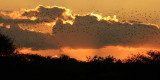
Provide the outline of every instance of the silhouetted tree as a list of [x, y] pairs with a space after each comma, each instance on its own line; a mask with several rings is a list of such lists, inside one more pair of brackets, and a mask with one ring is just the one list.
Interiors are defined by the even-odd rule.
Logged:
[[[97, 62], [100, 62], [104, 60], [104, 58], [102, 57], [94, 56], [92, 59], [88, 57], [86, 58], [91, 62], [95, 62], [93, 63]], [[89, 59], [90, 59], [91, 60], [89, 60]]]
[[126, 63], [150, 63], [150, 59], [149, 56], [141, 54], [137, 54], [135, 55], [130, 56], [132, 57], [128, 57], [128, 60], [127, 58]]
[[126, 63], [139, 63], [148, 64], [155, 63], [153, 64], [157, 63], [155, 64], [160, 63], [160, 52], [158, 51], [150, 51], [146, 53], [148, 55], [139, 54], [133, 55], [126, 60], [125, 59]]
[[106, 63], [104, 64], [112, 63], [116, 62], [116, 58], [115, 58], [112, 56], [108, 56], [104, 58], [105, 57], [101, 57], [95, 56], [93, 58], [89, 57], [87, 57], [87, 61], [89, 62], [98, 63]]
[[150, 62], [153, 63], [160, 63], [160, 52], [158, 51], [150, 51], [147, 53], [150, 57]]
[[119, 64], [123, 62], [119, 59], [117, 60], [116, 61], [117, 64]]
[[60, 59], [65, 60], [69, 60], [71, 58], [69, 56], [62, 54], [60, 57]]
[[102, 61], [105, 63], [114, 63], [115, 60], [116, 62], [116, 58], [113, 57], [113, 56], [109, 56], [107, 57]]
[[89, 62], [91, 61], [91, 56], [87, 57], [89, 56], [86, 56], [86, 61]]
[[16, 49], [14, 45], [13, 44], [13, 40], [12, 40], [9, 38], [1, 34], [0, 35], [0, 55], [8, 55], [14, 53], [15, 49]]

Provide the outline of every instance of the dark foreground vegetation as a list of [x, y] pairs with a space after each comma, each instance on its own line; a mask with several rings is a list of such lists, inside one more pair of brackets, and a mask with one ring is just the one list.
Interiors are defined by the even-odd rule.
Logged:
[[148, 55], [140, 55], [142, 54], [134, 55], [124, 60], [119, 60], [111, 56], [105, 57], [106, 58], [96, 56], [92, 58], [91, 57], [87, 57], [87, 61], [86, 62], [78, 61], [77, 60], [65, 55], [61, 55], [61, 57], [57, 58], [38, 56], [40, 55], [25, 54], [21, 54], [17, 52], [12, 40], [2, 35], [0, 35], [0, 80], [5, 80], [9, 79], [14, 80], [12, 79], [19, 80], [36, 80], [40, 79], [49, 80], [160, 80], [160, 52], [156, 51], [151, 51], [146, 54]]

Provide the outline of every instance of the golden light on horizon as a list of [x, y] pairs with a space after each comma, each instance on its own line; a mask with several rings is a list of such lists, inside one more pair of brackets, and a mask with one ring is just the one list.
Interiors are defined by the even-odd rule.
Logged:
[[59, 56], [58, 55], [54, 55], [54, 56], [51, 57], [53, 58], [59, 58]]
[[68, 55], [72, 58], [74, 58], [78, 60], [85, 61], [86, 61], [87, 58], [86, 57], [92, 56], [90, 57], [98, 56], [105, 57], [110, 55], [113, 56], [118, 59], [123, 59], [121, 60], [125, 59], [133, 54], [140, 54], [138, 53], [144, 54], [149, 51], [151, 50], [155, 51], [159, 51], [160, 49], [154, 48], [133, 48], [118, 46], [106, 46], [105, 48], [97, 49], [74, 49], [66, 47], [67, 48], [63, 48], [59, 50], [50, 49], [46, 50], [33, 50], [30, 48], [23, 48], [19, 50], [21, 52], [26, 54], [27, 53], [38, 54], [44, 56], [52, 56], [53, 58], [57, 58], [60, 56], [57, 56], [63, 54]]

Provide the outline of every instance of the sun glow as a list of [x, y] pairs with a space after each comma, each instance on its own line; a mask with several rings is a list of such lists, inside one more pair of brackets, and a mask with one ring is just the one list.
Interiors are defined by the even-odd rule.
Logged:
[[10, 25], [6, 25], [6, 28], [10, 29]]
[[59, 58], [59, 56], [58, 55], [54, 55], [54, 56], [51, 57], [53, 58]]
[[49, 26], [53, 26], [57, 23], [56, 22], [52, 22], [50, 23], [44, 23], [45, 25]]
[[100, 20], [113, 21], [118, 22], [120, 20], [118, 20], [116, 15], [112, 16], [114, 17], [112, 19], [111, 16], [105, 17], [100, 16], [102, 15], [92, 13], [89, 15], [94, 16], [96, 16], [99, 22]]
[[65, 21], [64, 19], [63, 24], [69, 23], [69, 24], [73, 25], [74, 21], [70, 20]]
[[29, 19], [33, 21], [36, 20], [38, 19], [35, 17], [32, 17]]
[[71, 15], [72, 11], [69, 9], [67, 9], [65, 8], [66, 11], [63, 13], [64, 19], [68, 19], [70, 16], [71, 19], [75, 19], [75, 17], [72, 13]]
[[0, 23], [0, 26], [3, 26], [4, 24], [5, 23]]

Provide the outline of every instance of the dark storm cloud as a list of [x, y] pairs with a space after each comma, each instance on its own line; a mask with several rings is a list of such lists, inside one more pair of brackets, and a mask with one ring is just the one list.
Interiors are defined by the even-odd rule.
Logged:
[[33, 17], [37, 17], [38, 19], [39, 20], [49, 22], [50, 21], [51, 22], [55, 20], [57, 19], [55, 18], [62, 18], [63, 20], [64, 16], [65, 15], [63, 15], [66, 10], [63, 8], [55, 7], [51, 8], [47, 8], [42, 6], [39, 6], [36, 10], [32, 10], [24, 12], [22, 15], [22, 16]]
[[9, 23], [7, 24], [14, 23], [36, 23], [32, 21], [27, 19], [15, 19], [17, 20], [9, 19], [5, 19], [0, 16], [0, 23]]
[[[12, 19], [11, 21], [10, 19], [11, 23], [5, 23], [7, 21], [3, 22], [2, 21], [6, 20], [0, 17], [0, 21], [3, 23], [4, 23], [4, 25], [0, 27], [0, 33], [1, 33], [13, 39], [14, 40], [14, 44], [19, 47], [33, 48], [31, 49], [35, 50], [39, 50], [50, 49], [57, 49], [59, 48], [57, 43], [55, 39], [52, 35], [48, 34], [41, 33], [32, 31], [24, 30], [19, 27], [18, 24], [14, 23], [13, 23]], [[4, 26], [9, 25], [10, 25], [10, 29], [9, 29]]]
[[42, 50], [47, 49], [56, 49], [58, 48], [58, 44], [57, 44], [55, 39], [54, 38], [54, 37], [49, 34], [45, 34], [31, 31], [25, 30], [20, 29], [17, 24], [11, 24], [10, 23], [11, 27], [10, 29], [4, 27], [0, 28], [0, 33], [1, 33], [13, 39], [16, 46], [20, 47], [24, 47], [31, 48], [34, 50], [38, 50], [38, 49]]
[[63, 24], [63, 23], [60, 19], [53, 28], [53, 33], [56, 37], [61, 43], [62, 46], [66, 46], [74, 48], [101, 48], [105, 46], [125, 46], [136, 47], [140, 47], [146, 45], [152, 46], [155, 47], [160, 47], [160, 29], [153, 25], [148, 25], [140, 23], [134, 23], [134, 24], [115, 22], [111, 22], [103, 20], [99, 21], [97, 19], [95, 16], [91, 16], [87, 15], [88, 16], [78, 16], [76, 17], [73, 25], [67, 24]]

